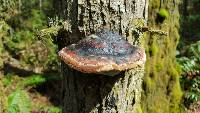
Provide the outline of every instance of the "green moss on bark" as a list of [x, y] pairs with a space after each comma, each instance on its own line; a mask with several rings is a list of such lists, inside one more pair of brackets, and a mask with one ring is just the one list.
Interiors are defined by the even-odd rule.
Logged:
[[[144, 91], [142, 95], [142, 107], [143, 113], [179, 113], [183, 112], [181, 105], [182, 92], [180, 87], [179, 80], [180, 70], [177, 65], [175, 58], [175, 53], [179, 38], [179, 15], [178, 6], [180, 2], [179, 0], [170, 0], [166, 1], [154, 0], [155, 1], [150, 1], [149, 6], [149, 27], [157, 29], [160, 29], [169, 33], [169, 35], [167, 36], [161, 36], [149, 33], [145, 38], [145, 45], [147, 57], [146, 67], [146, 73], [144, 77], [144, 86], [143, 84]], [[167, 17], [163, 23], [156, 23], [156, 15], [160, 8], [163, 8], [169, 11], [173, 11], [174, 12], [170, 12], [168, 17]]]

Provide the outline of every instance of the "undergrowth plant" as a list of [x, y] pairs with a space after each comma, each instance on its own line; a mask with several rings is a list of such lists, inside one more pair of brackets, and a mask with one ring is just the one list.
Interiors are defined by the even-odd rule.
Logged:
[[200, 100], [200, 41], [198, 41], [195, 43], [190, 45], [186, 48], [184, 52], [182, 52], [179, 56], [181, 57], [177, 58], [177, 60], [179, 63], [182, 69], [181, 83], [182, 87], [185, 91], [185, 104], [188, 105], [196, 101]]
[[[14, 74], [9, 74], [4, 77], [2, 81], [5, 90], [1, 93], [7, 94], [6, 93], [10, 94], [7, 96], [0, 95], [0, 98], [5, 98], [3, 99], [7, 101], [4, 101], [2, 107], [3, 105], [4, 110], [2, 110], [7, 112], [5, 113], [30, 113], [32, 110], [32, 105], [35, 103], [32, 103], [29, 97], [28, 89], [29, 89], [38, 85], [40, 85], [48, 81], [57, 80], [62, 79], [58, 77], [60, 76], [54, 75], [41, 75], [35, 74], [25, 78], [21, 78], [13, 75]], [[61, 113], [61, 112], [60, 108], [52, 106], [50, 106], [38, 105], [39, 112], [47, 111], [44, 113]]]
[[17, 90], [13, 92], [8, 96], [7, 107], [6, 112], [9, 113], [30, 113], [31, 111], [31, 103], [29, 99], [29, 97], [26, 91], [18, 89]]

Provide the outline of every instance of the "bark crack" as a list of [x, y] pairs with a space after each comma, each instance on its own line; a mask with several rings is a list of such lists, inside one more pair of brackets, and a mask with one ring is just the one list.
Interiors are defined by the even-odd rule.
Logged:
[[92, 12], [90, 0], [87, 0], [87, 3], [89, 15], [89, 23], [88, 21], [89, 25], [90, 32], [94, 32], [94, 25], [93, 21]]
[[74, 90], [75, 94], [73, 95], [75, 95], [76, 103], [77, 106], [76, 107], [78, 112], [80, 113], [82, 110], [79, 105], [81, 104], [81, 101], [79, 101], [79, 96], [81, 96], [77, 94], [78, 91], [77, 84], [76, 74], [77, 76], [76, 71], [73, 70], [73, 75], [76, 75], [74, 76], [73, 76], [74, 86]]
[[119, 13], [118, 11], [119, 15], [118, 13], [119, 19], [119, 34], [122, 35], [122, 21], [121, 12], [120, 5], [118, 5], [118, 7]]
[[[99, 104], [99, 106], [98, 113], [102, 113], [103, 109], [103, 104], [102, 99], [103, 101], [102, 97], [101, 93], [102, 95], [101, 91], [102, 93], [101, 88], [102, 87], [99, 87], [98, 90], [99, 93], [98, 98], [100, 106]], [[99, 86], [103, 86], [102, 85], [102, 83], [100, 78], [98, 78], [99, 80]]]

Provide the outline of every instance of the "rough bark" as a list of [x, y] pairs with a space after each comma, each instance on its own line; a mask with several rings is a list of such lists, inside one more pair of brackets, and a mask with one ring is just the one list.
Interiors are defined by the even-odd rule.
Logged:
[[[139, 66], [131, 70], [122, 73], [113, 77], [102, 75], [85, 74], [72, 69], [62, 62], [63, 82], [63, 112], [66, 113], [133, 113], [140, 112], [140, 100], [142, 88], [142, 78], [144, 74], [144, 66]], [[147, 0], [60, 0], [57, 4], [57, 11], [60, 17], [62, 17], [69, 24], [67, 29], [60, 31], [60, 35], [58, 36], [60, 48], [69, 44], [76, 42], [87, 34], [93, 33], [98, 29], [104, 27], [108, 28], [117, 32], [126, 37], [128, 41], [132, 44], [139, 44], [134, 42], [139, 42], [135, 39], [142, 37], [142, 33], [135, 33], [136, 27], [146, 24], [147, 14], [147, 8], [148, 4]]]

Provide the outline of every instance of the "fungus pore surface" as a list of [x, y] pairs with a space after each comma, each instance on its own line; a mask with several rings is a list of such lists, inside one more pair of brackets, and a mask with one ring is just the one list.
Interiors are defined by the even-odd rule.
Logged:
[[98, 30], [95, 34], [92, 34], [81, 40], [76, 44], [73, 44], [66, 47], [59, 51], [59, 55], [62, 60], [72, 68], [73, 68], [84, 73], [90, 73], [103, 74], [107, 75], [111, 73], [118, 73], [118, 72], [133, 68], [138, 65], [141, 65], [145, 63], [146, 58], [145, 51], [139, 47], [133, 46], [126, 41], [125, 38], [114, 32], [107, 29], [100, 29], [102, 30]]

